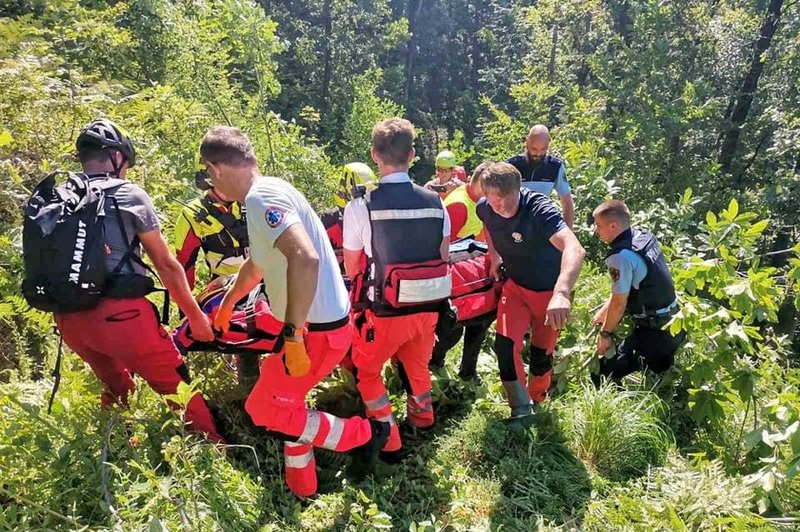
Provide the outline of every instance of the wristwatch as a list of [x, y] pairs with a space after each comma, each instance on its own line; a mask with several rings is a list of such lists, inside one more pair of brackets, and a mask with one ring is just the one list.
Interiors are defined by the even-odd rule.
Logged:
[[283, 328], [280, 334], [285, 338], [290, 338], [303, 335], [305, 331], [305, 327], [295, 327], [293, 324], [285, 323]]
[[614, 338], [613, 332], [610, 332], [605, 330], [601, 330], [599, 334], [600, 334], [601, 337], [608, 339]]

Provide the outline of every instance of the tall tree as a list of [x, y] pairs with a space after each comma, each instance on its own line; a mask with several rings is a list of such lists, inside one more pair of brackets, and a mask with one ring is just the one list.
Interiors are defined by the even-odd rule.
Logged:
[[[780, 22], [783, 0], [771, 0], [753, 46], [753, 51], [750, 63], [737, 93], [731, 101], [732, 112], [726, 128], [718, 157], [718, 161], [724, 173], [730, 173], [739, 144], [742, 128], [746, 121], [764, 68], [765, 56], [769, 49], [778, 26]], [[737, 178], [735, 185], [741, 187], [743, 183]]]

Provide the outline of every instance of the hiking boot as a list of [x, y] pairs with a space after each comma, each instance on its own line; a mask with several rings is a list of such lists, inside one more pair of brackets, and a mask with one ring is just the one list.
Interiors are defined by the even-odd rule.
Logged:
[[353, 457], [347, 472], [356, 480], [362, 480], [374, 469], [379, 453], [388, 440], [391, 432], [391, 423], [379, 421], [374, 419], [368, 419], [371, 426], [372, 436], [369, 441], [358, 447], [353, 449], [348, 453]]
[[519, 415], [512, 416], [503, 420], [507, 427], [514, 429], [525, 429], [531, 425], [534, 417], [532, 414], [527, 413]]
[[440, 370], [444, 369], [445, 365], [444, 360], [435, 360], [431, 359], [428, 364], [429, 371], [433, 371]]
[[413, 439], [427, 436], [432, 433], [435, 427], [435, 422], [425, 427], [419, 427], [414, 425], [407, 420], [405, 420], [399, 424], [398, 428], [401, 436], [401, 438], [411, 438]]
[[465, 383], [475, 385], [473, 386], [479, 387], [483, 386], [483, 382], [481, 378], [477, 373], [469, 374], [463, 374], [459, 373], [458, 376], [461, 381]]
[[411, 453], [411, 449], [405, 445], [400, 448], [394, 451], [380, 451], [379, 456], [380, 460], [387, 464], [394, 465], [399, 463], [406, 459]]

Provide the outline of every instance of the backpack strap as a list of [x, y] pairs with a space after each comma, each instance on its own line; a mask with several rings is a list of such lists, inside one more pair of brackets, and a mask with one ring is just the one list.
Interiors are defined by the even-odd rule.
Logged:
[[60, 332], [58, 332], [59, 340], [56, 362], [52, 374], [54, 378], [53, 387], [49, 398], [47, 411], [48, 415], [52, 413], [51, 412], [55, 396], [59, 388], [61, 378], [61, 374], [60, 370], [63, 352], [63, 337]]
[[[133, 262], [135, 262], [144, 268], [163, 285], [156, 271], [144, 261], [134, 252], [139, 243], [138, 235], [134, 235], [133, 239], [129, 241], [117, 200], [113, 195], [109, 195], [115, 209], [118, 226], [124, 241], [129, 243], [125, 253], [123, 257], [112, 272], [112, 274], [119, 274], [126, 263], [132, 270], [134, 269]], [[164, 292], [164, 301], [162, 306], [161, 321], [164, 325], [169, 323], [169, 312], [170, 296], [168, 290], [162, 287], [154, 290]]]
[[242, 221], [234, 216], [232, 210], [228, 212], [221, 212], [208, 197], [204, 195], [200, 200], [208, 214], [219, 222], [232, 238], [236, 240], [240, 246], [247, 236], [246, 229]]

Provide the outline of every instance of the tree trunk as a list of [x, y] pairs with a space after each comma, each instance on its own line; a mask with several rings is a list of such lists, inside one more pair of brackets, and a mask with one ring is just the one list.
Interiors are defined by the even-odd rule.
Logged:
[[[764, 57], [770, 46], [780, 20], [783, 0], [770, 0], [768, 9], [759, 31], [754, 47], [751, 61], [740, 88], [735, 98], [735, 103], [724, 136], [718, 159], [722, 169], [726, 173], [730, 173], [734, 158], [738, 149], [741, 131], [749, 113], [764, 65]], [[737, 182], [733, 184], [740, 189], [743, 183]]]
[[[558, 40], [558, 26], [554, 23], [552, 30], [551, 46], [548, 71], [548, 78], [551, 85], [555, 86], [557, 73], [556, 64]], [[556, 124], [561, 108], [559, 94], [557, 93], [548, 99], [548, 120], [551, 125]]]
[[[591, 72], [587, 56], [591, 54], [593, 49], [592, 44], [588, 38], [584, 38], [578, 49], [580, 53], [580, 65], [576, 76], [578, 85], [580, 88], [584, 88], [588, 85]], [[584, 17], [584, 30], [583, 35], [587, 36], [591, 34], [592, 22], [592, 18], [591, 13], [586, 13]]]
[[411, 109], [410, 102], [412, 98], [413, 80], [413, 68], [414, 58], [416, 51], [416, 22], [422, 6], [423, 0], [409, 0], [407, 13], [409, 22], [409, 30], [411, 35], [408, 42], [406, 55], [405, 70], [406, 77], [404, 91], [404, 103], [407, 113], [411, 116]]
[[[657, 177], [654, 182], [661, 185], [671, 182], [675, 171], [679, 164], [682, 156], [682, 140], [680, 132], [673, 132], [669, 138], [669, 150], [667, 164], [662, 175]], [[677, 128], [679, 126], [675, 125], [673, 127]]]
[[612, 9], [612, 14], [616, 33], [621, 36], [625, 45], [629, 47], [632, 44], [633, 34], [632, 30], [633, 26], [633, 21], [630, 12], [630, 0], [620, 0], [622, 1], [615, 2]]
[[550, 57], [549, 66], [549, 80], [551, 84], [555, 84], [556, 80], [556, 56], [558, 40], [558, 29], [556, 24], [554, 24], [552, 30], [552, 36]]
[[329, 108], [330, 88], [332, 73], [332, 8], [331, 4], [332, 0], [324, 0], [322, 11], [323, 41], [323, 55], [324, 67], [320, 93], [320, 138], [324, 138], [326, 133], [325, 128]]

